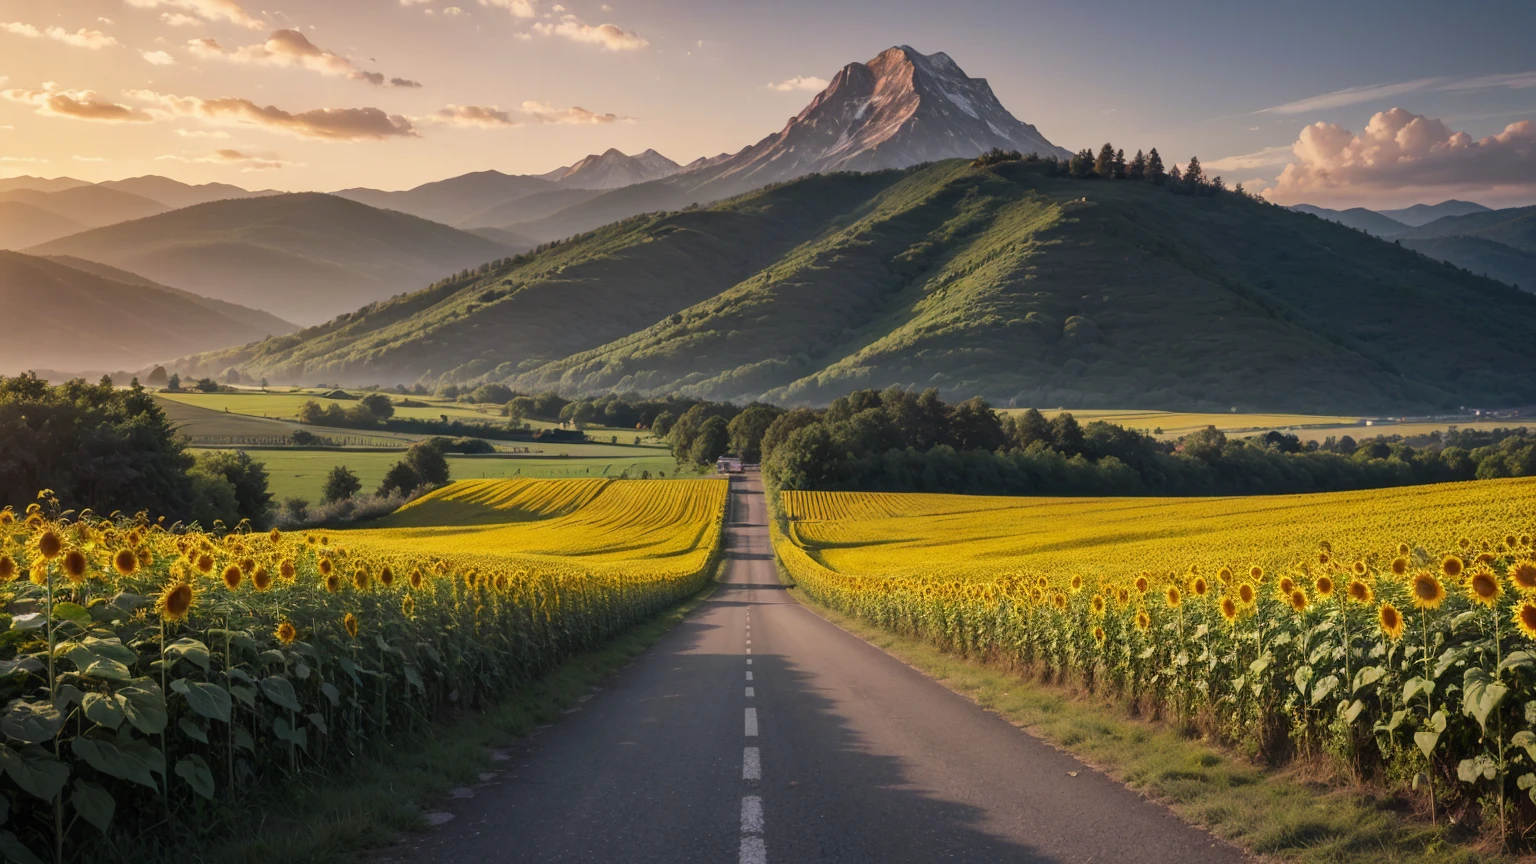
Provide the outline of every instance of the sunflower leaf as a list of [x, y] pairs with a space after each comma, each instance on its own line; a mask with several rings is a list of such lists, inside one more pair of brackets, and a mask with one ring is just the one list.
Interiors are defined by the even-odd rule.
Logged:
[[216, 684], [191, 681], [184, 677], [171, 682], [171, 689], [183, 695], [194, 712], [202, 716], [226, 722], [230, 721], [232, 706], [231, 694], [226, 689]]
[[89, 738], [77, 738], [72, 743], [72, 753], [97, 770], [111, 776], [137, 783], [158, 791], [158, 786], [152, 775], [152, 764], [143, 758], [144, 754], [127, 750], [111, 742]]
[[102, 785], [77, 779], [73, 785], [73, 791], [70, 797], [70, 803], [83, 819], [95, 827], [105, 835], [115, 812], [116, 802], [112, 795]]
[[4, 856], [5, 860], [14, 864], [43, 864], [43, 862], [10, 831], [0, 831], [0, 853]]
[[189, 717], [182, 717], [178, 722], [178, 729], [184, 734], [196, 741], [206, 744], [209, 740], [206, 733], [196, 722]]
[[103, 727], [114, 730], [121, 725], [126, 716], [124, 705], [127, 700], [119, 694], [103, 694], [94, 692], [83, 695], [82, 704], [83, 711], [87, 719]]
[[170, 666], [174, 666], [174, 661], [184, 659], [206, 671], [210, 668], [211, 660], [209, 648], [206, 644], [199, 640], [188, 637], [183, 637], [166, 646], [165, 651], [167, 656], [172, 662]]
[[195, 793], [206, 799], [214, 799], [215, 787], [213, 775], [205, 760], [201, 756], [194, 754], [179, 759], [174, 770], [176, 775], [188, 783]]
[[1387, 670], [1379, 666], [1363, 667], [1355, 673], [1350, 692], [1357, 693], [1363, 688], [1375, 683], [1385, 676]]
[[139, 678], [116, 688], [116, 693], [126, 699], [123, 707], [128, 720], [133, 727], [146, 734], [158, 734], [164, 730], [168, 722], [167, 708], [163, 692], [155, 681], [149, 678]]
[[41, 744], [52, 740], [64, 724], [65, 717], [58, 708], [49, 702], [29, 702], [18, 699], [9, 704], [0, 720], [0, 730], [10, 739], [29, 744]]
[[291, 711], [298, 712], [302, 710], [295, 691], [292, 685], [286, 678], [279, 676], [270, 676], [261, 680], [260, 685], [263, 693], [274, 703]]
[[32, 746], [19, 750], [6, 746], [0, 746], [0, 765], [8, 777], [25, 791], [45, 801], [53, 800], [68, 779], [71, 768], [40, 747]]
[[1478, 667], [1471, 667], [1466, 670], [1463, 681], [1463, 693], [1464, 713], [1476, 719], [1486, 735], [1487, 718], [1509, 692], [1506, 686], [1497, 682], [1493, 675], [1486, 670]]

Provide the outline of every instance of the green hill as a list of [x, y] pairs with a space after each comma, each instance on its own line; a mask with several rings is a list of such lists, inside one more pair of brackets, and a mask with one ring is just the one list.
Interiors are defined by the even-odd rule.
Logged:
[[1381, 412], [1536, 402], [1536, 358], [1523, 348], [1536, 322], [1536, 298], [1338, 225], [1230, 194], [1194, 197], [1131, 181], [1079, 181], [1045, 174], [1040, 165], [1013, 162], [984, 169], [953, 159], [905, 171], [807, 177], [702, 208], [630, 218], [473, 278], [447, 281], [288, 337], [180, 362], [185, 372], [239, 365], [249, 373], [279, 380], [495, 380], [521, 390], [681, 392], [719, 398], [824, 402], [855, 387], [936, 386], [948, 397], [985, 396], [1000, 405]]
[[0, 341], [0, 371], [11, 374], [30, 369], [84, 370], [89, 369], [139, 369], [153, 362], [212, 347], [252, 341], [292, 330], [292, 326], [255, 311], [211, 301], [158, 285], [126, 272], [114, 279], [110, 273], [78, 269], [62, 262], [13, 252], [0, 252], [0, 306], [6, 310], [7, 337]]
[[402, 213], [381, 210], [334, 196], [308, 193], [216, 201], [79, 233], [27, 249], [37, 255], [69, 255], [114, 266], [209, 297], [255, 307], [292, 321], [315, 322], [421, 285], [444, 273], [478, 265], [509, 253], [505, 247], [488, 239]]

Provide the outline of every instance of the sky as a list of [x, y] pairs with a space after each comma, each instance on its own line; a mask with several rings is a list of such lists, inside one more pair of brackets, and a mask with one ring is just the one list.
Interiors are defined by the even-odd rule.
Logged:
[[1226, 2], [1097, 3], [786, 0], [275, 0], [0, 0], [0, 175], [70, 176], [91, 182], [147, 174], [281, 190], [400, 189], [474, 170], [540, 174], [613, 146], [631, 154], [651, 147], [679, 162], [738, 149], [780, 129], [838, 69], [898, 43], [950, 55], [970, 76], [987, 78], [1002, 103], [1057, 144], [1076, 150], [1110, 141], [1130, 152], [1155, 146], [1169, 163], [1198, 156], [1208, 171], [1283, 203], [1391, 207], [1456, 197], [1501, 207], [1536, 203], [1536, 4], [1529, 0]]

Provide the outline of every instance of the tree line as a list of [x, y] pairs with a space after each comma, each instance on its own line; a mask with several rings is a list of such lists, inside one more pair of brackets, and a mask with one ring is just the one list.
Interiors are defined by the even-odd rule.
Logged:
[[1139, 150], [1127, 160], [1124, 150], [1107, 142], [1096, 152], [1091, 148], [1084, 148], [1066, 160], [1054, 154], [1042, 157], [1037, 153], [1026, 154], [994, 148], [975, 159], [972, 164], [980, 168], [1011, 162], [1038, 164], [1048, 175], [1069, 177], [1081, 180], [1124, 180], [1162, 186], [1177, 194], [1206, 195], [1230, 192], [1252, 198], [1240, 183], [1229, 191], [1221, 176], [1208, 176], [1198, 158], [1192, 156], [1181, 172], [1177, 164], [1167, 167], [1155, 146], [1145, 153]]
[[779, 415], [766, 429], [761, 441], [765, 477], [782, 488], [794, 489], [1070, 495], [1241, 495], [1353, 490], [1536, 473], [1536, 438], [1519, 428], [1471, 448], [1442, 440], [1415, 447], [1400, 441], [1335, 442], [1332, 448], [1277, 432], [1245, 438], [1230, 438], [1214, 426], [1171, 441], [1101, 421], [1081, 424], [1067, 412], [1048, 418], [1034, 408], [1015, 415], [1000, 414], [979, 397], [948, 405], [931, 389], [918, 394], [894, 388], [886, 391], [862, 390], [840, 398], [824, 409], [799, 408]]

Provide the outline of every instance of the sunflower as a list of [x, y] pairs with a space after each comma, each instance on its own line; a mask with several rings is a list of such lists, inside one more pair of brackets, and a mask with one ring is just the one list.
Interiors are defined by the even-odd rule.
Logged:
[[332, 594], [338, 594], [342, 587], [342, 581], [338, 574], [332, 573], [325, 577], [324, 583], [327, 591]]
[[1106, 637], [1106, 632], [1102, 626], [1094, 626], [1092, 633], [1095, 642], [1102, 647]]
[[1319, 553], [1317, 560], [1318, 565], [1326, 566], [1331, 563], [1331, 556], [1327, 550]]
[[1151, 620], [1149, 614], [1143, 609], [1138, 609], [1135, 618], [1135, 625], [1138, 630], [1145, 632], [1151, 627]]
[[1411, 550], [1407, 543], [1400, 543], [1397, 548], [1397, 555], [1400, 557], [1407, 557]]
[[1224, 596], [1220, 603], [1220, 611], [1223, 618], [1230, 624], [1235, 623], [1238, 613], [1238, 606], [1230, 596]]
[[151, 551], [146, 547], [137, 550], [136, 554], [139, 568], [147, 568], [153, 566], [154, 561], [154, 557]]
[[278, 543], [281, 539], [281, 533], [279, 529], [274, 527], [268, 535], [271, 542], [274, 544]]
[[1178, 608], [1182, 601], [1182, 596], [1177, 586], [1171, 584], [1166, 591], [1166, 599], [1167, 605], [1171, 608]]
[[344, 615], [342, 622], [344, 629], [351, 638], [356, 638], [358, 633], [359, 621], [353, 613], [349, 612]]
[[1408, 558], [1401, 554], [1391, 562], [1390, 567], [1392, 573], [1396, 576], [1401, 577], [1407, 574], [1410, 566]]
[[391, 567], [385, 565], [381, 570], [379, 574], [379, 582], [387, 588], [392, 585], [394, 578], [394, 574]]
[[1319, 575], [1314, 582], [1314, 588], [1319, 598], [1325, 600], [1332, 597], [1335, 589], [1335, 584], [1333, 579], [1327, 575]]
[[37, 543], [38, 552], [47, 560], [51, 560], [57, 557], [63, 550], [63, 539], [59, 534], [50, 529], [38, 536]]
[[1394, 641], [1401, 638], [1405, 630], [1405, 621], [1398, 609], [1391, 602], [1385, 602], [1378, 608], [1378, 626], [1383, 635]]
[[1308, 600], [1305, 594], [1301, 589], [1297, 588], [1291, 592], [1288, 600], [1293, 609], [1297, 612], [1304, 612], [1308, 605]]
[[1261, 566], [1253, 565], [1250, 569], [1250, 578], [1255, 582], [1263, 582], [1265, 575], [1265, 571]]
[[1373, 603], [1374, 595], [1371, 585], [1360, 579], [1352, 579], [1346, 588], [1346, 592], [1350, 600], [1363, 605]]
[[14, 523], [15, 517], [13, 510], [8, 507], [3, 510], [0, 510], [0, 526], [8, 526]]
[[293, 624], [285, 620], [277, 626], [274, 634], [281, 643], [286, 645], [291, 644], [297, 639], [297, 632]]
[[1529, 600], [1523, 600], [1515, 611], [1513, 619], [1519, 630], [1528, 638], [1536, 640], [1536, 604]]
[[9, 555], [0, 555], [0, 582], [10, 582], [15, 578], [18, 572], [18, 565], [15, 559]]
[[1248, 583], [1243, 583], [1238, 586], [1237, 594], [1240, 601], [1243, 605], [1249, 607], [1253, 606], [1257, 598], [1257, 593], [1254, 587]]
[[414, 617], [415, 607], [415, 602], [411, 595], [406, 594], [403, 599], [401, 605], [402, 614], [409, 618]]
[[1101, 616], [1104, 614], [1106, 605], [1103, 595], [1095, 595], [1090, 603], [1092, 613], [1097, 616]]
[[224, 583], [229, 590], [233, 591], [238, 589], [243, 579], [243, 574], [241, 570], [237, 565], [231, 564], [225, 568], [221, 575]]
[[1136, 578], [1134, 585], [1139, 594], [1144, 594], [1150, 589], [1150, 581], [1146, 575], [1141, 575]]
[[291, 559], [283, 559], [279, 565], [279, 575], [285, 581], [293, 581], [296, 577], [296, 567], [294, 563]]
[[1231, 568], [1227, 566], [1223, 566], [1218, 570], [1217, 577], [1218, 581], [1224, 585], [1231, 585], [1234, 575]]
[[1209, 586], [1203, 576], [1197, 576], [1190, 582], [1190, 589], [1193, 594], [1198, 597], [1203, 597], [1209, 592]]
[[318, 569], [322, 576], [326, 576], [330, 575], [333, 569], [333, 563], [329, 557], [321, 557], [318, 563]]
[[[1067, 596], [1063, 593], [1058, 591], [1053, 594], [1052, 601], [1053, 605], [1059, 610], [1065, 610], [1067, 607]], [[502, 580], [506, 577], [498, 575], [498, 580]]]
[[251, 576], [251, 580], [254, 587], [259, 591], [264, 591], [271, 587], [272, 579], [271, 573], [265, 567], [257, 566]]
[[423, 574], [420, 568], [413, 568], [408, 577], [409, 583], [413, 589], [420, 589], [423, 583]]
[[1465, 590], [1469, 598], [1475, 602], [1491, 607], [1495, 605], [1503, 592], [1502, 585], [1494, 572], [1485, 566], [1480, 566], [1469, 574], [1465, 584]]
[[359, 590], [365, 590], [369, 587], [371, 576], [365, 567], [360, 566], [355, 569], [352, 580], [354, 585]]
[[1447, 555], [1441, 562], [1441, 571], [1444, 576], [1449, 579], [1454, 579], [1461, 576], [1465, 568], [1465, 564], [1460, 557], [1453, 555]]
[[1356, 560], [1351, 568], [1352, 571], [1355, 576], [1365, 576], [1367, 571], [1367, 566], [1364, 560]]
[[157, 603], [157, 609], [164, 620], [175, 621], [183, 620], [194, 605], [195, 596], [191, 585], [185, 582], [177, 582], [166, 585]]
[[1471, 539], [1464, 537], [1458, 539], [1458, 545], [1462, 550], [1468, 549], [1471, 545]]
[[136, 571], [139, 565], [139, 557], [133, 550], [124, 548], [118, 551], [113, 558], [113, 566], [118, 573], [123, 576], [130, 576]]
[[1295, 588], [1294, 580], [1291, 577], [1287, 576], [1280, 579], [1277, 586], [1278, 592], [1283, 598], [1288, 598], [1291, 593]]
[[65, 575], [71, 583], [78, 585], [84, 582], [88, 565], [88, 561], [85, 555], [78, 550], [71, 549], [63, 555], [62, 568]]
[[1508, 573], [1509, 578], [1516, 588], [1524, 592], [1536, 591], [1536, 560], [1524, 559], [1510, 566]]
[[1446, 593], [1440, 581], [1431, 573], [1426, 571], [1416, 574], [1413, 578], [1411, 584], [1412, 597], [1415, 607], [1424, 610], [1431, 610], [1436, 609], [1445, 601]]
[[1130, 593], [1125, 587], [1121, 586], [1116, 589], [1115, 598], [1118, 606], [1123, 607], [1129, 604], [1130, 598]]
[[206, 554], [200, 554], [195, 563], [198, 571], [205, 575], [211, 573], [215, 563], [212, 557]]

